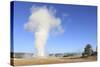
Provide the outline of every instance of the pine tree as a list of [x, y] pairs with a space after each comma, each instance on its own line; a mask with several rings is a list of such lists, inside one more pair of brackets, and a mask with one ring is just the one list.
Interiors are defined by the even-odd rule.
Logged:
[[93, 54], [93, 50], [91, 45], [89, 44], [87, 44], [84, 49], [83, 56], [91, 56]]

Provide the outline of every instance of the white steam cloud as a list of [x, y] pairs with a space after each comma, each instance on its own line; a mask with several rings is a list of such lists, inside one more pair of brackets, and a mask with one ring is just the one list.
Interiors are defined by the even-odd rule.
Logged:
[[52, 30], [57, 29], [55, 31], [63, 32], [63, 30], [61, 26], [61, 19], [60, 18], [55, 16], [56, 12], [57, 11], [51, 8], [47, 8], [46, 6], [41, 6], [43, 7], [32, 7], [32, 11], [30, 12], [32, 12], [29, 18], [29, 20], [24, 26], [25, 29], [34, 33], [35, 33], [35, 45], [37, 50], [37, 54], [36, 55], [40, 57], [45, 57], [45, 46], [49, 35]]

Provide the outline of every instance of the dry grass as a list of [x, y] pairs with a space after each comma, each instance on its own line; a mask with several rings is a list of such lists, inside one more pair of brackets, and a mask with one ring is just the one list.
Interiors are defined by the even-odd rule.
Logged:
[[49, 64], [62, 63], [70, 63], [79, 62], [83, 62], [96, 61], [97, 59], [97, 57], [96, 56], [92, 56], [92, 57], [83, 58], [77, 57], [70, 57], [58, 58], [54, 57], [42, 58], [38, 58], [24, 59], [20, 59], [12, 58], [11, 61], [11, 65], [15, 66], [26, 65], [36, 65], [45, 64]]

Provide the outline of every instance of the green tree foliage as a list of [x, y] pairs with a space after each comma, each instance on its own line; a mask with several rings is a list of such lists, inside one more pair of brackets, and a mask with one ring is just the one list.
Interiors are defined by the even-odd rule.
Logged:
[[87, 44], [84, 49], [84, 51], [82, 55], [83, 56], [91, 56], [93, 54], [93, 50], [91, 45], [89, 44]]

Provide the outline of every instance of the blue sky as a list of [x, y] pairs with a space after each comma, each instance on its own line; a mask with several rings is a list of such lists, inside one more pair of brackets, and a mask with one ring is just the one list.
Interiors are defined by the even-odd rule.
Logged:
[[24, 24], [28, 22], [29, 16], [31, 15], [31, 11], [30, 10], [33, 5], [38, 6], [38, 7], [41, 6], [47, 6], [48, 8], [52, 7], [57, 11], [56, 16], [61, 18], [62, 22], [62, 26], [64, 29], [64, 33], [56, 36], [50, 35], [46, 44], [46, 52], [52, 53], [69, 52], [79, 52], [83, 51], [83, 47], [84, 48], [87, 43], [88, 45], [88, 43], [92, 45], [93, 49], [95, 49], [97, 44], [97, 7], [95, 6], [85, 6], [75, 5], [71, 5], [65, 4], [67, 5], [62, 4], [58, 5], [60, 4], [50, 4], [27, 2], [23, 2], [15, 1], [14, 4], [14, 17], [13, 15], [14, 19], [13, 23], [14, 29], [14, 33], [13, 31], [14, 39], [14, 43], [11, 45], [14, 45], [14, 52], [31, 52], [29, 53], [35, 52], [34, 39], [34, 33], [26, 31], [24, 28]]

